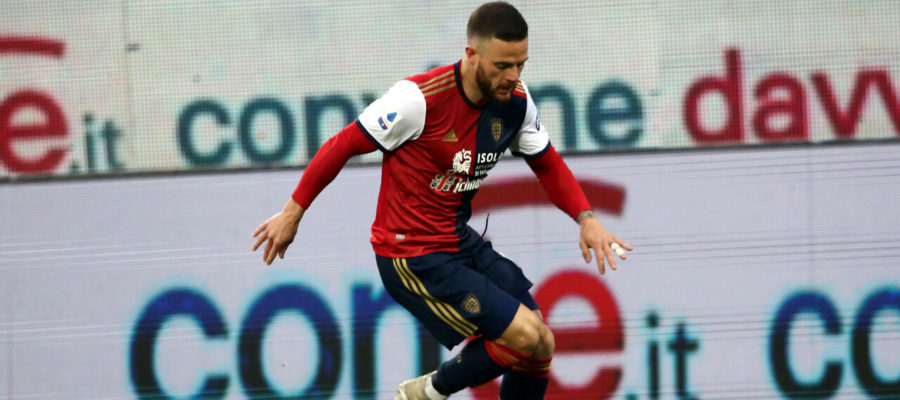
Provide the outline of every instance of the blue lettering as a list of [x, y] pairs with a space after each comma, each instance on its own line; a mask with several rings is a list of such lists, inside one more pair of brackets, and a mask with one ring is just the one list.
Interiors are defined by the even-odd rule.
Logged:
[[[629, 147], [634, 145], [639, 139], [643, 132], [642, 122], [643, 118], [642, 102], [633, 89], [623, 82], [612, 81], [594, 90], [588, 101], [588, 126], [590, 134], [597, 142], [606, 147]], [[622, 123], [627, 122], [631, 126], [624, 136], [617, 138], [610, 135], [606, 126], [612, 123]], [[604, 105], [615, 99], [624, 102], [624, 107], [609, 107]]]
[[310, 97], [306, 99], [305, 104], [307, 151], [307, 157], [311, 160], [320, 146], [320, 123], [322, 115], [330, 109], [341, 111], [344, 115], [347, 124], [353, 122], [358, 115], [357, 111], [350, 99], [341, 95], [329, 95], [318, 98], [314, 97]]
[[535, 105], [538, 107], [547, 100], [554, 100], [558, 102], [563, 114], [563, 129], [564, 143], [567, 149], [573, 150], [578, 148], [577, 139], [577, 133], [575, 109], [575, 103], [571, 95], [564, 86], [557, 84], [551, 84], [535, 88], [529, 88], [529, 92]]
[[[353, 369], [354, 383], [354, 396], [358, 399], [375, 399], [375, 362], [374, 339], [379, 318], [383, 313], [391, 308], [400, 307], [385, 290], [379, 296], [375, 296], [371, 285], [363, 284], [358, 284], [353, 287], [352, 293], [353, 305], [353, 343], [354, 365]], [[417, 322], [419, 342], [419, 374], [424, 374], [437, 369], [440, 363], [440, 344], [421, 324]]]
[[332, 398], [338, 383], [342, 359], [341, 337], [338, 325], [331, 310], [315, 291], [296, 284], [284, 284], [264, 292], [252, 306], [242, 324], [238, 347], [238, 364], [243, 385], [246, 395], [251, 398], [279, 399], [286, 398], [294, 398], [298, 396], [283, 396], [277, 392], [267, 380], [262, 365], [261, 348], [266, 328], [278, 313], [285, 311], [295, 311], [309, 318], [317, 335], [320, 354], [315, 380], [303, 391], [302, 398]]
[[872, 294], [866, 298], [857, 315], [854, 324], [852, 336], [853, 363], [859, 384], [873, 399], [896, 399], [900, 393], [900, 376], [892, 381], [881, 379], [875, 371], [871, 357], [870, 338], [871, 328], [876, 315], [880, 311], [892, 308], [900, 312], [900, 289], [894, 288], [887, 288]]
[[831, 301], [825, 295], [815, 292], [808, 291], [794, 294], [784, 302], [777, 312], [771, 331], [769, 351], [770, 360], [774, 377], [779, 389], [784, 396], [791, 399], [826, 399], [832, 396], [840, 385], [842, 366], [840, 361], [827, 361], [824, 374], [816, 382], [804, 384], [798, 381], [792, 371], [788, 361], [789, 336], [793, 321], [798, 315], [806, 313], [818, 316], [825, 324], [825, 333], [832, 336], [841, 334], [841, 325], [837, 310]]
[[222, 105], [213, 100], [198, 100], [186, 107], [179, 117], [177, 131], [179, 146], [180, 150], [191, 164], [205, 166], [220, 165], [224, 163], [230, 153], [231, 147], [231, 143], [221, 141], [212, 153], [204, 154], [200, 153], [194, 145], [192, 128], [194, 120], [202, 114], [208, 114], [212, 116], [218, 125], [223, 126], [230, 124], [230, 119], [228, 114]]
[[[242, 112], [239, 124], [239, 135], [242, 146], [248, 157], [254, 163], [268, 164], [285, 159], [293, 148], [295, 136], [295, 125], [291, 113], [282, 103], [275, 99], [263, 98], [251, 101]], [[272, 153], [264, 153], [259, 151], [254, 144], [252, 125], [255, 116], [261, 112], [270, 112], [278, 119], [280, 127], [279, 135], [281, 139], [279, 147]]]
[[[227, 338], [227, 328], [219, 311], [204, 295], [188, 288], [170, 289], [157, 297], [148, 304], [139, 318], [132, 337], [130, 362], [131, 378], [135, 390], [140, 399], [168, 399], [157, 378], [154, 368], [154, 352], [156, 340], [163, 325], [168, 319], [178, 316], [188, 316], [195, 320], [202, 329], [205, 337], [213, 339]], [[206, 378], [201, 392], [192, 397], [215, 399], [224, 398], [229, 382], [228, 375], [211, 375]]]

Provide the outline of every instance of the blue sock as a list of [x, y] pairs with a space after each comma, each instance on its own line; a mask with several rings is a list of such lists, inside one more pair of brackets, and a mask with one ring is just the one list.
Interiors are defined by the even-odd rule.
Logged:
[[535, 377], [524, 375], [514, 371], [508, 371], [503, 376], [502, 382], [499, 395], [500, 400], [543, 400], [549, 380], [549, 377]]
[[479, 337], [466, 345], [461, 351], [458, 356], [443, 363], [432, 377], [432, 386], [440, 393], [448, 396], [467, 387], [479, 386], [496, 378], [508, 370], [494, 361], [488, 353], [484, 337]]

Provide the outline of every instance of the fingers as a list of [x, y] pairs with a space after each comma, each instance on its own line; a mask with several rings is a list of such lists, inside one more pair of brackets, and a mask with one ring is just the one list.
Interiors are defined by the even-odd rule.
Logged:
[[585, 263], [590, 263], [591, 259], [591, 255], [588, 244], [583, 240], [580, 240], [579, 243]]
[[278, 248], [276, 248], [273, 244], [273, 247], [271, 251], [267, 254], [266, 259], [265, 261], [267, 265], [271, 265], [271, 264], [279, 253], [280, 252]]
[[605, 264], [602, 251], [599, 247], [594, 247], [594, 251], [596, 254], [596, 260], [598, 267], [599, 273], [602, 275], [606, 274], [605, 273]]
[[[258, 226], [253, 232], [252, 237], [257, 238], [257, 239], [251, 248], [251, 251], [256, 251], [259, 246], [266, 240], [268, 235], [267, 228], [269, 220], [267, 220]], [[262, 234], [262, 236], [258, 235]]]
[[[263, 232], [263, 234], [257, 238], [257, 239], [251, 248], [251, 251], [256, 251], [259, 246], [268, 238], [267, 232]], [[259, 234], [258, 232], [254, 232], [254, 237], [255, 237]]]
[[615, 261], [615, 258], [613, 250], [607, 246], [604, 246], [603, 250], [603, 254], [610, 266], [613, 270], [617, 270], [617, 265]]
[[605, 274], [605, 264], [608, 263], [615, 270], [614, 264], [610, 260], [609, 249], [605, 248], [601, 245], [602, 246], [595, 247], [594, 250], [597, 256], [597, 260], [596, 261], [601, 275]]
[[610, 244], [610, 249], [622, 260], [623, 260], [627, 259], [627, 255], [624, 248], [616, 242], [614, 242]]
[[266, 229], [268, 222], [269, 221], [265, 221], [257, 227], [254, 231], [252, 236], [256, 238], [258, 234], [266, 230]]
[[274, 258], [273, 246], [274, 248], [274, 241], [273, 239], [269, 239], [266, 243], [263, 255], [263, 261], [269, 266]]
[[614, 241], [620, 245], [624, 248], [629, 251], [633, 251], [633, 247], [620, 239], [614, 237]]

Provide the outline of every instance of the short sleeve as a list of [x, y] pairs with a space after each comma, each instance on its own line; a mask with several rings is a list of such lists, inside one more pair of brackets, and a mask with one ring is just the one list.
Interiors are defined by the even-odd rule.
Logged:
[[368, 138], [374, 142], [379, 149], [386, 152], [393, 151], [407, 141], [414, 140], [420, 136], [424, 128], [426, 105], [424, 95], [415, 83], [405, 80], [401, 80], [394, 85], [383, 96], [372, 103], [361, 113], [357, 120], [358, 125]]
[[537, 108], [526, 86], [522, 83], [524, 89], [526, 94], [526, 110], [524, 119], [521, 128], [509, 147], [510, 151], [515, 155], [529, 158], [540, 156], [550, 148], [549, 134], [545, 128], [540, 122]]

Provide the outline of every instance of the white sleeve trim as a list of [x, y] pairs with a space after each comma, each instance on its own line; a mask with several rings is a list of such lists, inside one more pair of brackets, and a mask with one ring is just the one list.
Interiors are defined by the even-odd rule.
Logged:
[[401, 80], [394, 85], [383, 96], [372, 103], [360, 114], [358, 120], [365, 133], [384, 151], [392, 151], [399, 147], [405, 142], [417, 139], [423, 131], [425, 122], [426, 101], [423, 94], [416, 83], [406, 80]]
[[526, 94], [526, 99], [527, 103], [525, 116], [520, 129], [510, 146], [510, 149], [513, 154], [523, 156], [533, 156], [541, 153], [549, 147], [549, 133], [540, 121], [537, 108], [526, 85], [522, 82], [523, 88]]

